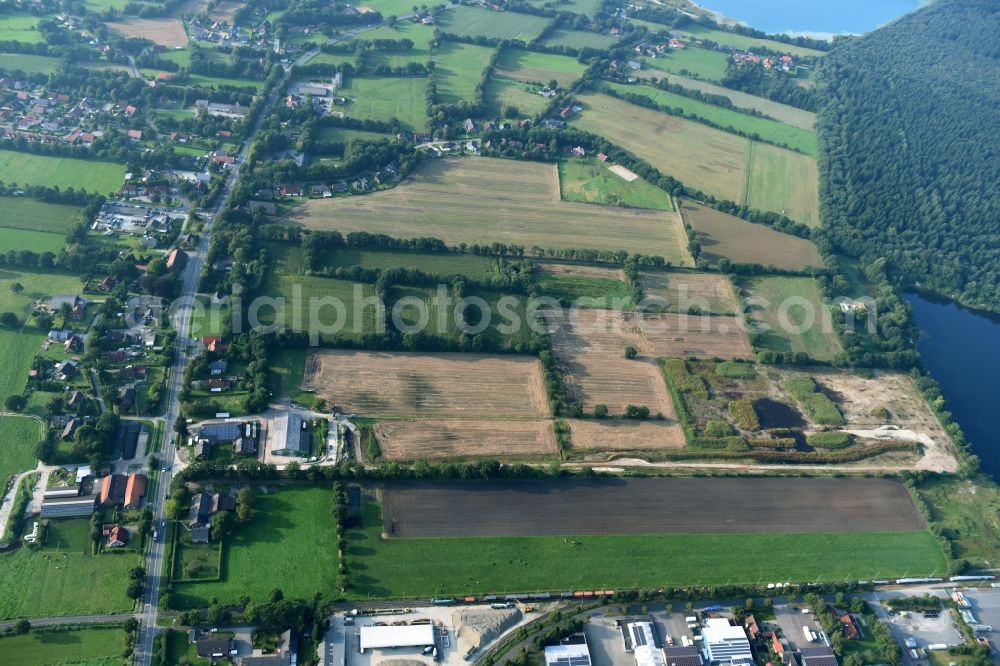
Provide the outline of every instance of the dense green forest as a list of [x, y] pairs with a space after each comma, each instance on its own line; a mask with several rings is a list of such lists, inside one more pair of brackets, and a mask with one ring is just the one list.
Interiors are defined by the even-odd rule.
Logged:
[[884, 257], [889, 276], [896, 284], [921, 286], [956, 298], [971, 306], [1000, 311], [1000, 48], [1000, 4], [994, 0], [942, 0], [873, 33], [835, 49], [824, 60], [819, 125], [823, 173], [821, 199], [832, 242], [842, 250], [870, 262]]

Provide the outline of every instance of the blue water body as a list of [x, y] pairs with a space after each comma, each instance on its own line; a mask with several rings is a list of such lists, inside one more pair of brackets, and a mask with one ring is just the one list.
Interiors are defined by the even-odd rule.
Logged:
[[969, 311], [949, 301], [941, 301], [908, 293], [905, 298], [911, 303], [921, 334], [917, 347], [930, 373], [940, 383], [950, 410], [981, 460], [983, 470], [1000, 480], [1000, 445], [996, 423], [1000, 406], [995, 380], [1000, 376], [1000, 318]]
[[699, 6], [738, 20], [754, 28], [770, 33], [808, 33], [823, 35], [850, 33], [861, 34], [875, 29], [917, 8], [919, 4], [918, 0], [694, 0]]

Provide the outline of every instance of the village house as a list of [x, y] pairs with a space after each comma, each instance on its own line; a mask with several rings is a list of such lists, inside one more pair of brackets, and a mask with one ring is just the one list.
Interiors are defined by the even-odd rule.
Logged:
[[107, 547], [112, 548], [121, 548], [127, 545], [129, 535], [127, 530], [123, 526], [116, 524], [107, 524], [103, 526], [102, 535], [107, 538]]
[[187, 254], [182, 250], [178, 248], [174, 248], [166, 257], [166, 268], [171, 271], [178, 272], [184, 269], [188, 258]]

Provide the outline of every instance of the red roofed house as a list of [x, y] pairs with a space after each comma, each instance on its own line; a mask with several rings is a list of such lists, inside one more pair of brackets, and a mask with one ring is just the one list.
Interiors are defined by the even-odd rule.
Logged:
[[778, 632], [766, 632], [765, 635], [769, 635], [772, 648], [774, 652], [780, 656], [784, 653], [785, 649], [777, 633]]
[[130, 140], [142, 140], [142, 130], [128, 130], [127, 135]]
[[98, 501], [101, 506], [111, 506], [121, 504], [124, 500], [127, 476], [119, 474], [111, 474], [102, 478]]
[[607, 155], [603, 153], [598, 153], [597, 157], [600, 161], [605, 162], [608, 160], [608, 155]]
[[126, 529], [120, 525], [105, 525], [101, 533], [108, 538], [107, 547], [118, 548], [127, 546], [128, 537], [128, 533]]
[[208, 385], [210, 392], [215, 393], [221, 392], [229, 388], [229, 382], [225, 379], [213, 378], [208, 381]]
[[850, 640], [857, 640], [861, 638], [860, 632], [851, 614], [849, 613], [845, 613], [839, 616], [840, 627], [844, 637]]
[[146, 489], [147, 477], [141, 474], [133, 474], [128, 477], [125, 494], [124, 505], [124, 509], [137, 509], [140, 505]]
[[212, 352], [221, 352], [225, 350], [225, 346], [220, 336], [207, 336], [203, 337], [202, 341], [207, 351]]
[[183, 250], [176, 248], [167, 255], [166, 262], [166, 269], [174, 271], [179, 271], [183, 269], [186, 264], [187, 259], [187, 255]]
[[130, 117], [136, 113], [136, 107], [132, 105], [128, 105], [125, 109], [125, 115]]

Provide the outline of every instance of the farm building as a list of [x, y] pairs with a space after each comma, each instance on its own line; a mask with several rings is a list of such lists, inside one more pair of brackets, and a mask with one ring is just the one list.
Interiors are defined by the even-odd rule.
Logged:
[[210, 494], [199, 493], [192, 496], [189, 509], [188, 524], [191, 527], [202, 527], [209, 524], [211, 516], [212, 498]]
[[546, 666], [591, 666], [591, 656], [584, 635], [580, 634], [569, 638], [559, 645], [545, 647], [544, 655]]
[[93, 514], [97, 495], [92, 495], [68, 497], [48, 498], [44, 499], [41, 505], [41, 517], [64, 517], [87, 516]]
[[719, 662], [723, 664], [731, 664], [735, 666], [751, 666], [755, 663], [753, 657], [747, 635], [742, 627], [730, 624], [729, 620], [724, 618], [710, 618], [705, 621], [705, 625], [702, 631], [706, 661]]
[[360, 649], [362, 653], [369, 649], [427, 648], [435, 644], [433, 624], [428, 623], [417, 625], [391, 626], [365, 626], [360, 628]]
[[138, 508], [145, 493], [147, 482], [147, 476], [140, 474], [133, 474], [128, 477], [125, 491], [124, 504], [124, 509], [134, 509]]
[[120, 474], [110, 474], [101, 480], [99, 495], [99, 504], [102, 506], [110, 506], [124, 503], [128, 476]]
[[271, 442], [271, 452], [276, 455], [287, 456], [306, 456], [309, 452], [309, 440], [303, 429], [303, 420], [298, 414], [290, 413], [282, 413], [274, 418]]
[[203, 447], [202, 456], [207, 455], [211, 446], [218, 444], [233, 444], [235, 453], [239, 455], [254, 455], [257, 449], [256, 445], [259, 434], [259, 424], [255, 422], [225, 421], [203, 422], [197, 432], [198, 446]]

